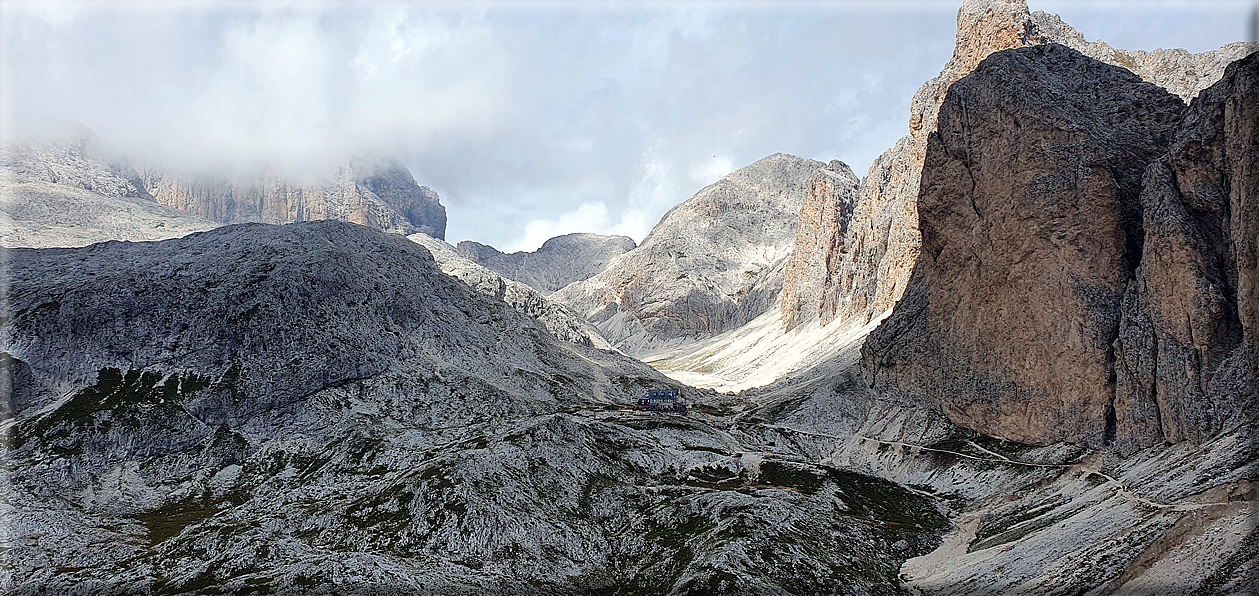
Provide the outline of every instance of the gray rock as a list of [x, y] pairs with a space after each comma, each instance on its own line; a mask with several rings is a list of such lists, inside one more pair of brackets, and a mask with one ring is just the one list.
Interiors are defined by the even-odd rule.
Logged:
[[517, 311], [539, 321], [556, 337], [563, 340], [600, 349], [611, 349], [610, 345], [592, 324], [564, 307], [552, 302], [536, 290], [518, 281], [507, 278], [460, 255], [456, 249], [443, 241], [423, 234], [415, 234], [407, 237], [429, 250], [442, 272], [459, 279], [479, 293], [507, 303]]
[[694, 417], [604, 411], [605, 404], [630, 401], [647, 387], [677, 387], [692, 404], [706, 397], [622, 355], [557, 340], [536, 321], [440, 272], [427, 250], [403, 238], [346, 223], [327, 221], [281, 226], [238, 224], [159, 243], [104, 243], [81, 249], [11, 250], [12, 274], [0, 363], [9, 413], [3, 425], [6, 497], [0, 507], [7, 564], [0, 568], [0, 586], [7, 594], [193, 592], [547, 594], [628, 590], [652, 593], [897, 593], [899, 562], [932, 549], [947, 524], [931, 500], [888, 482], [765, 451]]
[[587, 233], [574, 233], [548, 239], [538, 250], [531, 252], [523, 251], [505, 254], [491, 246], [471, 241], [461, 241], [456, 248], [460, 255], [494, 271], [507, 278], [521, 282], [547, 295], [552, 293], [574, 282], [584, 280], [602, 271], [611, 259], [635, 248], [636, 244], [631, 238], [624, 236], [612, 236]]

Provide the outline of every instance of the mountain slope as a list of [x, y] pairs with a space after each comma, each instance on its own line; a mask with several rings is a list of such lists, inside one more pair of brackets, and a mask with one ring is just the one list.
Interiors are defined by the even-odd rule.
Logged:
[[104, 243], [81, 249], [13, 250], [3, 364], [5, 388], [5, 557], [0, 582], [6, 593], [108, 592], [199, 593], [306, 593], [313, 588], [339, 592], [546, 593], [601, 592], [613, 589], [685, 593], [814, 593], [840, 586], [859, 594], [894, 594], [900, 560], [929, 551], [946, 525], [932, 500], [888, 482], [829, 468], [749, 445], [698, 418], [603, 410], [606, 403], [630, 401], [647, 387], [676, 386], [697, 409], [708, 398], [627, 357], [554, 339], [539, 323], [441, 273], [426, 249], [398, 236], [331, 221], [281, 226], [239, 224], [160, 243]]
[[743, 325], [767, 310], [777, 301], [782, 282], [784, 260], [793, 245], [798, 214], [810, 179], [825, 163], [777, 153], [738, 170], [703, 189], [667, 213], [638, 248], [612, 259], [601, 273], [556, 292], [552, 298], [589, 318], [614, 345], [632, 355], [641, 355], [709, 337]]
[[537, 251], [505, 254], [490, 246], [470, 241], [460, 241], [456, 249], [460, 255], [496, 272], [503, 276], [520, 282], [548, 295], [574, 282], [586, 279], [602, 271], [611, 259], [636, 247], [636, 243], [627, 236], [609, 236], [587, 233], [574, 233], [548, 239]]

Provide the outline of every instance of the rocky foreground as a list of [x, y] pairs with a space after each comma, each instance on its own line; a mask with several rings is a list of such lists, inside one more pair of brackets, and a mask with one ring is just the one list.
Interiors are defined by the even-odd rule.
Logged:
[[154, 244], [104, 243], [81, 249], [13, 250], [4, 365], [7, 393], [3, 588], [10, 593], [240, 593], [259, 590], [295, 593], [408, 593], [422, 589], [444, 593], [563, 593], [623, 590], [689, 593], [814, 593], [840, 584], [860, 593], [895, 593], [901, 560], [933, 549], [948, 524], [934, 499], [890, 482], [815, 463], [729, 434], [714, 419], [603, 410], [608, 404], [629, 403], [648, 387], [678, 387], [697, 409], [721, 413], [715, 398], [678, 385], [631, 358], [555, 339], [538, 322], [442, 273], [424, 248], [403, 238], [336, 221], [284, 226], [239, 225]]

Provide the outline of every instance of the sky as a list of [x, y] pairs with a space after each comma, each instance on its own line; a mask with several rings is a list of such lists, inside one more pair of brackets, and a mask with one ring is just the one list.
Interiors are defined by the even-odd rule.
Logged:
[[[355, 159], [396, 159], [440, 195], [448, 213], [447, 241], [475, 240], [509, 251], [535, 249], [551, 236], [578, 231], [625, 234], [639, 242], [667, 210], [732, 170], [778, 151], [821, 160], [841, 159], [859, 174], [907, 131], [910, 96], [951, 57], [958, 1], [625, 2], [249, 2], [4, 1], [0, 6], [0, 125], [6, 138], [33, 134], [72, 122], [83, 124], [139, 162], [198, 173], [264, 166], [299, 177], [316, 177]], [[1128, 1], [1030, 0], [1030, 9], [1056, 13], [1085, 36], [1126, 50], [1182, 47], [1197, 53], [1246, 38], [1254, 1]]]

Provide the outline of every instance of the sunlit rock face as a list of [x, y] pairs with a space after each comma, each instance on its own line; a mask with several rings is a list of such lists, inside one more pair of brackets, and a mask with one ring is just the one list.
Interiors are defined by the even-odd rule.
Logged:
[[537, 251], [527, 252], [503, 253], [491, 246], [471, 241], [460, 241], [456, 248], [460, 255], [494, 271], [507, 278], [518, 281], [548, 295], [574, 282], [586, 279], [602, 271], [611, 259], [633, 249], [637, 246], [633, 239], [623, 236], [586, 233], [574, 233], [548, 239]]
[[551, 297], [590, 319], [613, 344], [633, 356], [712, 336], [742, 326], [775, 306], [782, 287], [786, 259], [794, 245], [799, 213], [812, 178], [826, 163], [777, 153], [742, 168], [703, 189], [668, 212], [637, 248], [612, 259], [601, 273], [556, 292]]

